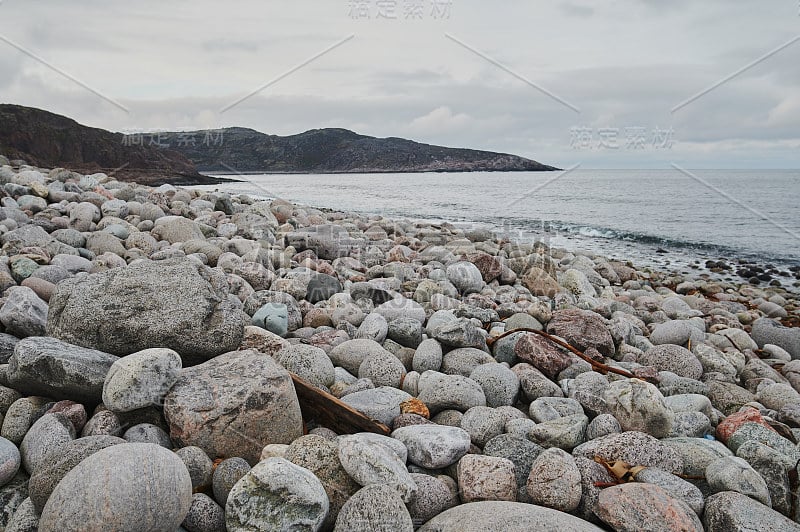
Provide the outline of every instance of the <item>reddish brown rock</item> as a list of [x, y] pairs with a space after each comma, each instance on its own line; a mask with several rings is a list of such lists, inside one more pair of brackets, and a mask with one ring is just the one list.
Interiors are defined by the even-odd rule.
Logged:
[[593, 347], [605, 356], [611, 356], [615, 350], [614, 341], [602, 317], [592, 312], [575, 309], [566, 309], [554, 313], [552, 318], [547, 325], [547, 332], [562, 337], [573, 346], [583, 351]]
[[684, 501], [671, 497], [662, 487], [645, 483], [628, 483], [607, 488], [601, 491], [595, 513], [598, 517], [616, 531], [638, 531], [646, 530], [650, 532], [703, 532], [703, 527], [697, 515]]
[[55, 413], [59, 412], [65, 414], [75, 428], [76, 433], [80, 433], [87, 422], [87, 414], [83, 405], [70, 400], [63, 400], [55, 403], [46, 413]]
[[486, 253], [476, 253], [467, 256], [466, 259], [477, 267], [481, 274], [484, 281], [488, 283], [500, 276], [503, 270], [502, 264], [494, 257]]
[[317, 328], [323, 326], [332, 326], [332, 323], [330, 315], [326, 309], [318, 308], [311, 308], [305, 315], [303, 319], [303, 326], [308, 327]]
[[48, 303], [55, 289], [55, 284], [43, 279], [32, 277], [28, 277], [22, 281], [21, 286], [25, 286], [32, 289], [40, 298]]
[[764, 419], [758, 410], [754, 408], [749, 408], [743, 411], [734, 413], [728, 416], [717, 425], [716, 432], [717, 439], [727, 444], [728, 439], [744, 424], [750, 422], [757, 423], [773, 431], [774, 430]]
[[557, 281], [544, 270], [534, 266], [527, 270], [525, 274], [521, 277], [522, 284], [535, 296], [543, 296], [552, 297], [562, 289]]
[[562, 351], [551, 342], [544, 337], [531, 333], [527, 333], [517, 341], [514, 348], [514, 352], [520, 362], [528, 363], [537, 368], [550, 379], [555, 379], [560, 372], [568, 367], [572, 364], [572, 359], [570, 355]]

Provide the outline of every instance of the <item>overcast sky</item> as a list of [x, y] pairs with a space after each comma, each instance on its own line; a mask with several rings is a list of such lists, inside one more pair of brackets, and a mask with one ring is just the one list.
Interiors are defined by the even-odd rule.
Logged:
[[[243, 126], [282, 136], [320, 127], [340, 127], [375, 136], [399, 136], [436, 144], [511, 152], [564, 168], [580, 163], [586, 168], [668, 168], [671, 163], [690, 168], [800, 168], [800, 6], [797, 0], [619, 0], [597, 1], [469, 0], [258, 0], [230, 1], [0, 0], [0, 101], [38, 107], [71, 117], [82, 123], [116, 131]], [[232, 107], [227, 107], [272, 81], [269, 86]], [[717, 86], [676, 110], [681, 104], [713, 86]]]

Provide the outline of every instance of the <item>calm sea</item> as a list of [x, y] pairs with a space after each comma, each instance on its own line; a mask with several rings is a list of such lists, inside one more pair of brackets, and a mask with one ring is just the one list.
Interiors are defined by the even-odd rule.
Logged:
[[277, 197], [307, 205], [398, 218], [421, 219], [488, 226], [513, 238], [547, 240], [552, 246], [586, 250], [648, 266], [670, 265], [680, 270], [697, 260], [711, 259], [744, 260], [785, 266], [800, 264], [800, 171], [708, 170], [691, 171], [691, 177], [677, 170], [577, 170], [571, 172], [287, 175], [261, 175], [233, 176], [246, 181], [211, 188], [266, 197]]

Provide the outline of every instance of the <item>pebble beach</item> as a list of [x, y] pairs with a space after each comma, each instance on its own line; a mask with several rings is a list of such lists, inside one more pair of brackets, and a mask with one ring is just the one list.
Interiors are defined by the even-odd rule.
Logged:
[[[488, 228], [362, 215], [210, 190], [120, 182], [108, 175], [36, 168], [0, 157], [0, 531], [427, 531], [800, 531], [798, 492], [800, 445], [800, 295], [754, 270], [733, 281], [642, 267], [596, 254], [507, 239]], [[360, 414], [381, 430], [364, 432], [329, 426], [298, 398], [295, 378]]]

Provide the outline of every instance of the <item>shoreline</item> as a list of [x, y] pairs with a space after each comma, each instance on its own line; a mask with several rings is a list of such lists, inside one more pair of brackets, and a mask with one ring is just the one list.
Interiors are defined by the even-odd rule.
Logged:
[[[800, 261], [792, 259], [760, 259], [755, 252], [743, 252], [709, 244], [667, 242], [653, 237], [654, 243], [603, 236], [584, 235], [580, 233], [559, 231], [543, 232], [527, 231], [521, 228], [499, 228], [493, 223], [471, 220], [453, 220], [407, 213], [391, 213], [384, 217], [388, 219], [436, 224], [449, 223], [461, 228], [476, 227], [490, 230], [496, 236], [507, 239], [513, 237], [517, 240], [550, 242], [554, 240], [565, 244], [555, 244], [556, 248], [563, 252], [596, 254], [606, 259], [632, 263], [645, 270], [686, 276], [692, 280], [726, 282], [732, 284], [749, 284], [766, 288], [772, 280], [777, 280], [787, 292], [800, 295]], [[357, 210], [343, 211], [334, 207], [296, 203], [301, 206], [320, 210], [327, 213], [344, 212], [366, 217], [383, 216], [383, 212]], [[264, 194], [252, 194], [252, 196], [271, 200], [275, 198], [265, 192]], [[769, 277], [755, 283], [753, 277], [767, 273]], [[198, 185], [200, 190], [211, 191], [214, 185]], [[612, 247], [611, 253], [604, 251], [604, 247]], [[244, 179], [241, 183], [253, 183]], [[739, 275], [751, 271], [751, 275]]]

